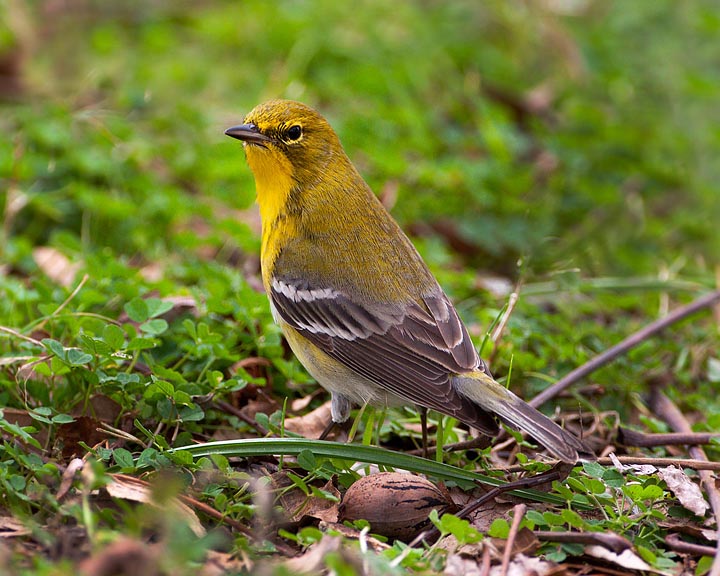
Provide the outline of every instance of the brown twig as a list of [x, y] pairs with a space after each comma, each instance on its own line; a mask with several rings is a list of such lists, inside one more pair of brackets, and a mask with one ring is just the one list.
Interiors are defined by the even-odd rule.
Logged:
[[17, 338], [22, 339], [35, 345], [41, 348], [43, 347], [43, 343], [35, 339], [25, 335], [11, 328], [3, 326], [0, 326], [0, 332], [7, 333]]
[[716, 290], [697, 299], [685, 306], [680, 307], [664, 317], [649, 324], [620, 342], [569, 373], [564, 377], [529, 401], [530, 405], [537, 408], [567, 388], [588, 375], [670, 326], [720, 302], [720, 290]]
[[588, 545], [598, 545], [611, 550], [617, 554], [633, 547], [632, 543], [623, 537], [613, 532], [567, 532], [545, 531], [533, 531], [534, 535], [541, 541], [563, 543], [570, 543]]
[[[231, 518], [207, 504], [200, 501], [190, 496], [180, 494], [176, 497], [188, 506], [204, 514], [230, 526], [242, 534], [253, 540], [257, 539], [258, 534], [250, 528]], [[294, 556], [296, 552], [282, 542], [277, 541], [273, 543], [279, 551], [288, 556]]]
[[[555, 481], [562, 481], [567, 477], [572, 467], [565, 464], [558, 464], [553, 468], [537, 475], [508, 482], [500, 486], [496, 486], [491, 488], [483, 495], [467, 505], [455, 514], [458, 518], [465, 518], [482, 506], [482, 505], [506, 492], [518, 489], [523, 489], [534, 488], [544, 485], [549, 485]], [[437, 539], [440, 534], [439, 530], [435, 527], [422, 532], [412, 540], [409, 546], [413, 547], [423, 542], [431, 542]], [[488, 488], [485, 484], [482, 488]]]
[[[628, 465], [651, 465], [659, 468], [673, 465], [684, 468], [689, 468], [695, 470], [716, 471], [720, 471], [720, 462], [715, 462], [699, 459], [665, 458], [638, 457], [632, 456], [620, 456], [616, 458], [621, 464]], [[612, 459], [608, 457], [602, 457], [597, 460], [598, 463], [605, 466], [612, 466], [614, 463]]]
[[[656, 387], [651, 390], [650, 407], [658, 417], [662, 418], [674, 430], [681, 433], [688, 433], [692, 432], [689, 422], [677, 407], [662, 391]], [[715, 476], [709, 470], [699, 470], [698, 475], [707, 495], [715, 517], [716, 526], [720, 526], [720, 493], [715, 485]], [[720, 538], [715, 549], [713, 562], [708, 576], [720, 576]], [[693, 446], [688, 449], [690, 454], [694, 459], [707, 461], [707, 457], [701, 447]]]
[[250, 418], [241, 411], [227, 402], [217, 400], [213, 402], [214, 406], [221, 410], [229, 413], [237, 417], [251, 427], [261, 436], [265, 436], [270, 432], [255, 421]]
[[618, 430], [617, 438], [620, 443], [625, 446], [640, 447], [650, 447], [674, 445], [695, 445], [708, 444], [714, 439], [720, 438], [720, 434], [716, 433], [696, 433], [692, 432], [687, 434], [683, 433], [645, 433], [621, 427]]
[[491, 562], [490, 547], [486, 545], [483, 548], [482, 562], [480, 566], [480, 576], [488, 576], [490, 572]]
[[513, 518], [503, 554], [501, 566], [501, 576], [507, 576], [508, 568], [512, 555], [512, 551], [516, 537], [520, 527], [520, 524], [524, 516], [527, 509], [526, 505], [521, 503], [514, 507]]
[[678, 534], [670, 534], [664, 539], [669, 548], [677, 552], [700, 556], [708, 556], [713, 557], [716, 553], [716, 549], [710, 546], [706, 546], [683, 541]]
[[[482, 449], [488, 446], [491, 440], [488, 436], [480, 435], [481, 436], [474, 437], [468, 440], [450, 444], [443, 445], [443, 452], [449, 453], [450, 452], [461, 451], [475, 449]], [[417, 449], [407, 450], [406, 453], [418, 456], [423, 456], [424, 451], [422, 447]], [[428, 442], [428, 450], [433, 448], [437, 445], [432, 442]]]
[[190, 496], [179, 494], [178, 499], [191, 508], [230, 526], [241, 533], [252, 538], [254, 537], [250, 528], [224, 515], [224, 514], [208, 505]]
[[[615, 462], [619, 462], [624, 465], [650, 465], [660, 468], [671, 466], [675, 466], [697, 470], [703, 470], [720, 471], [720, 462], [707, 461], [691, 459], [677, 458], [661, 458], [630, 456], [616, 456], [614, 459], [609, 457], [601, 457], [597, 459], [597, 463], [606, 466], [613, 466]], [[493, 467], [492, 471], [508, 474], [523, 472], [526, 468], [521, 465], [513, 465], [504, 467]]]
[[[590, 571], [589, 574], [601, 574], [604, 576], [628, 576], [628, 574], [636, 574], [625, 568], [621, 568], [615, 569], [604, 563], [601, 570], [599, 566], [593, 565], [591, 566], [596, 571]], [[568, 572], [566, 573], [583, 575], [588, 574], [588, 562], [579, 562], [567, 561], [562, 564], [563, 569], [564, 569]]]

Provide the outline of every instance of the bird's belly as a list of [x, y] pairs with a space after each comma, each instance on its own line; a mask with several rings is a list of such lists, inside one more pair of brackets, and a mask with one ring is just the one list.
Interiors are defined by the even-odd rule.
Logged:
[[306, 339], [290, 326], [281, 322], [280, 326], [293, 352], [301, 363], [323, 388], [334, 394], [341, 395], [357, 405], [369, 404], [376, 406], [399, 406], [409, 402], [393, 394], [384, 390], [377, 384], [361, 376], [338, 361], [332, 358]]

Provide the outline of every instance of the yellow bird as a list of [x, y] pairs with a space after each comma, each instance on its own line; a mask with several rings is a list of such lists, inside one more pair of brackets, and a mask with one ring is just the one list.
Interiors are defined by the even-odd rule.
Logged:
[[352, 404], [391, 405], [411, 404], [444, 413], [490, 436], [498, 433], [496, 417], [513, 428], [524, 430], [559, 459], [573, 463], [591, 453], [585, 444], [495, 381], [479, 356], [456, 310], [412, 244], [351, 163], [331, 126], [318, 112], [299, 102], [274, 99], [256, 107], [244, 119], [243, 124], [226, 129], [225, 134], [242, 141], [249, 166], [254, 176], [262, 223], [261, 268], [273, 315], [296, 356], [314, 378], [331, 394], [332, 422], [341, 423], [348, 419]]

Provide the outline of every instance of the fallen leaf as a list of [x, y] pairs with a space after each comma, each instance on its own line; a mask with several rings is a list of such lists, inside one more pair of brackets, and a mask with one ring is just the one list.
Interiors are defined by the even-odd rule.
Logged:
[[2, 516], [0, 519], [0, 538], [9, 538], [28, 535], [32, 533], [31, 529], [26, 527], [23, 523], [14, 517]]
[[290, 410], [295, 413], [298, 413], [306, 409], [309, 405], [318, 395], [325, 394], [325, 390], [320, 387], [316, 387], [314, 391], [300, 398], [290, 400]]
[[162, 280], [166, 274], [166, 269], [163, 263], [158, 262], [154, 262], [144, 266], [139, 269], [139, 273], [146, 282], [151, 283], [156, 283]]
[[482, 574], [481, 568], [479, 562], [473, 558], [468, 558], [458, 554], [452, 554], [448, 556], [445, 568], [443, 572], [444, 576], [481, 576]]
[[84, 560], [79, 564], [79, 572], [84, 576], [100, 576], [129, 575], [133, 574], [145, 576], [152, 576], [160, 573], [160, 562], [163, 551], [160, 545], [143, 542], [122, 537]]
[[257, 400], [249, 399], [246, 404], [239, 409], [242, 415], [250, 421], [255, 422], [257, 413], [263, 413], [269, 416], [279, 409], [281, 407], [273, 399], [263, 396]]
[[314, 410], [302, 416], [289, 418], [285, 420], [285, 428], [290, 431], [301, 435], [307, 438], [319, 438], [331, 420], [330, 401], [324, 403]]
[[338, 533], [344, 538], [350, 538], [358, 540], [363, 539], [369, 548], [378, 553], [382, 552], [391, 548], [390, 545], [370, 535], [363, 535], [362, 531], [337, 522], [331, 522], [321, 521], [318, 526], [321, 531], [326, 532]]
[[72, 262], [63, 254], [55, 248], [47, 247], [38, 247], [33, 250], [33, 259], [40, 270], [53, 281], [66, 288], [71, 286], [81, 266], [79, 262]]
[[678, 499], [685, 508], [697, 515], [703, 517], [709, 508], [709, 504], [706, 502], [698, 485], [693, 482], [685, 473], [683, 470], [674, 466], [669, 466], [658, 471], [658, 476], [665, 481], [668, 487]]
[[621, 567], [624, 571], [628, 570], [632, 570], [652, 572], [659, 574], [671, 574], [653, 568], [632, 551], [628, 549], [619, 554], [613, 552], [604, 547], [595, 545], [585, 547], [584, 552], [588, 555], [614, 564]]
[[320, 573], [324, 570], [325, 566], [324, 560], [326, 555], [339, 552], [342, 544], [342, 538], [324, 535], [319, 542], [309, 547], [305, 553], [300, 556], [287, 560], [283, 564], [288, 574]]
[[479, 542], [460, 544], [455, 535], [449, 534], [440, 540], [433, 546], [439, 549], [448, 551], [448, 557], [455, 555], [460, 555], [466, 557], [480, 557], [484, 550], [489, 547], [489, 554], [495, 554], [496, 559], [501, 557], [494, 544], [490, 539], [484, 539]]
[[[509, 514], [513, 507], [510, 503], [502, 501], [498, 499], [490, 499], [470, 514], [467, 519], [471, 522], [472, 526], [482, 533], [486, 533], [489, 531], [493, 521], [499, 517], [504, 517], [509, 518]], [[477, 488], [470, 493], [465, 492], [456, 487], [450, 488], [450, 494], [452, 499], [459, 508], [463, 508], [472, 502], [484, 496], [487, 492], [487, 488], [482, 486]]]
[[79, 458], [74, 458], [68, 465], [63, 473], [61, 482], [56, 495], [56, 499], [60, 500], [65, 496], [71, 487], [78, 473], [83, 469], [85, 462]]
[[626, 465], [620, 462], [614, 452], [610, 452], [609, 456], [614, 466], [619, 472], [623, 473], [630, 471], [638, 475], [651, 475], [657, 472], [657, 468], [653, 465], [631, 464]]
[[33, 425], [34, 421], [27, 410], [21, 409], [3, 407], [3, 418], [10, 423], [21, 427], [25, 427]]
[[[537, 550], [539, 546], [539, 542], [533, 531], [525, 527], [524, 527], [519, 530], [513, 543], [511, 554], [511, 556], [521, 555], [527, 553], [532, 553]], [[508, 540], [492, 538], [492, 541], [500, 552], [502, 554], [505, 549]]]
[[252, 565], [251, 561], [243, 554], [244, 558], [237, 558], [235, 554], [226, 553], [214, 550], [207, 550], [205, 561], [199, 573], [199, 576], [225, 576], [229, 574], [246, 574], [251, 573]]
[[[32, 418], [27, 410], [3, 407], [2, 410], [4, 419], [8, 422], [21, 427], [31, 426], [35, 426], [35, 420]], [[48, 428], [42, 428], [32, 435], [41, 445], [45, 445], [48, 440], [49, 434]], [[19, 438], [15, 440], [24, 444]]]
[[88, 416], [93, 417], [102, 422], [111, 423], [115, 421], [122, 411], [122, 407], [119, 403], [107, 396], [100, 394], [91, 396], [89, 403], [83, 401], [76, 405], [71, 411], [71, 415], [75, 417], [84, 416]]
[[85, 450], [80, 444], [80, 442], [93, 446], [107, 439], [107, 433], [98, 430], [101, 423], [98, 419], [82, 416], [75, 418], [73, 422], [62, 424], [57, 427], [57, 436], [62, 442], [62, 456], [67, 459], [85, 454]]
[[706, 529], [702, 529], [701, 532], [702, 536], [706, 539], [711, 542], [717, 542], [718, 538], [718, 534], [717, 530]]
[[[328, 522], [337, 522], [340, 497], [340, 493], [336, 487], [332, 484], [332, 481], [328, 481], [320, 490], [336, 496], [337, 500], [310, 495], [308, 496], [298, 488], [294, 488], [283, 493], [280, 497], [280, 501], [284, 510], [289, 514], [294, 522], [300, 522], [306, 518], [313, 518]], [[283, 473], [279, 473], [273, 476], [273, 483], [277, 486], [277, 481], [285, 485], [290, 485], [284, 480], [280, 480], [278, 475]]]
[[506, 573], [502, 571], [502, 565], [497, 565], [492, 567], [489, 572], [490, 576], [498, 576], [502, 575], [513, 576], [525, 576], [529, 575], [538, 576], [546, 576], [565, 573], [566, 571], [561, 568], [559, 573], [557, 564], [542, 559], [537, 557], [529, 557], [522, 554], [517, 554], [512, 559], [508, 565]]
[[[160, 509], [161, 507], [153, 501], [152, 492], [152, 488], [147, 482], [122, 474], [111, 474], [111, 481], [104, 487], [108, 494], [113, 497], [150, 505]], [[199, 537], [205, 536], [206, 532], [193, 510], [188, 506], [173, 497], [170, 504], [176, 513], [187, 521], [188, 525], [195, 535]], [[164, 503], [162, 508], [166, 508], [168, 504]]]

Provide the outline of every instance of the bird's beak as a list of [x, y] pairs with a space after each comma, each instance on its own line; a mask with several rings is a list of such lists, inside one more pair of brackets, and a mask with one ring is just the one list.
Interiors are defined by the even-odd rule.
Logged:
[[233, 138], [249, 143], [263, 146], [267, 143], [272, 141], [271, 138], [261, 133], [256, 125], [251, 123], [247, 123], [227, 128], [224, 133]]

